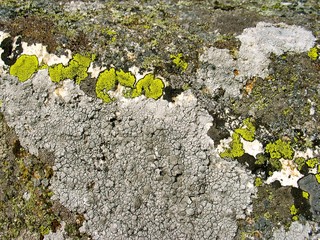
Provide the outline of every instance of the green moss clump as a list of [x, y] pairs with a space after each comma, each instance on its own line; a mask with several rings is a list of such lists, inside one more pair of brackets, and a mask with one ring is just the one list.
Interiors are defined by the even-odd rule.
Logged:
[[17, 60], [10, 68], [10, 74], [14, 76], [18, 77], [19, 81], [23, 82], [27, 80], [38, 70], [39, 66], [38, 58], [34, 55], [21, 55]]
[[89, 67], [92, 60], [91, 58], [77, 54], [76, 53], [70, 61], [69, 60], [68, 66], [63, 66], [63, 64], [57, 64], [49, 67], [49, 75], [52, 81], [55, 82], [59, 82], [66, 79], [71, 79], [75, 80], [78, 85], [81, 81], [88, 77], [88, 75], [87, 71]]
[[244, 140], [249, 141], [254, 141], [255, 137], [255, 131], [256, 129], [254, 125], [253, 124], [253, 120], [250, 118], [248, 118], [243, 120], [243, 124], [244, 126], [240, 128], [235, 130], [236, 133], [240, 134], [240, 135]]
[[97, 97], [101, 99], [105, 102], [108, 103], [114, 100], [115, 99], [110, 98], [109, 94], [107, 92], [115, 88], [117, 81], [115, 68], [111, 68], [110, 70], [106, 70], [101, 73], [100, 74], [97, 80], [96, 87], [96, 93]]
[[153, 74], [147, 74], [141, 79], [137, 82], [136, 87], [132, 92], [131, 96], [133, 97], [137, 97], [143, 94], [148, 98], [150, 98], [157, 99], [161, 97], [163, 93], [164, 84], [162, 80], [158, 78], [155, 78]]
[[125, 72], [121, 69], [116, 71], [116, 78], [117, 82], [118, 82], [123, 86], [127, 87], [134, 88], [134, 85], [136, 80], [134, 75], [130, 72]]
[[319, 164], [319, 159], [317, 158], [310, 158], [312, 159], [308, 159], [306, 162], [306, 163], [309, 168], [313, 168], [316, 167], [317, 164]]
[[308, 53], [308, 55], [311, 59], [312, 60], [316, 60], [318, 57], [319, 56], [317, 47], [314, 47], [310, 49]]
[[221, 153], [220, 152], [220, 157], [225, 158], [233, 158], [240, 157], [245, 153], [243, 148], [243, 144], [241, 143], [240, 136], [238, 133], [234, 132], [232, 135], [232, 140], [230, 144], [230, 148], [225, 151]]
[[[0, 183], [2, 190], [2, 199], [0, 202], [0, 230], [2, 239], [17, 239], [22, 231], [29, 231], [34, 237], [31, 239], [42, 239], [44, 235], [48, 234], [50, 230], [55, 231], [54, 222], [59, 223], [61, 219], [58, 215], [54, 213], [52, 207], [53, 203], [50, 199], [53, 193], [47, 186], [44, 182], [49, 181], [53, 173], [52, 167], [40, 160], [30, 155], [22, 148], [18, 146], [13, 146], [12, 150], [17, 158], [10, 159], [6, 158], [2, 159], [0, 166]], [[14, 151], [14, 147], [19, 147]], [[35, 184], [37, 182], [40, 184]]]
[[272, 143], [267, 144], [265, 151], [271, 155], [269, 156], [273, 159], [281, 159], [279, 158], [290, 159], [290, 160], [293, 158], [294, 152], [291, 146], [290, 147], [290, 142], [286, 142], [280, 139], [279, 139]]
[[187, 62], [183, 60], [183, 56], [182, 53], [180, 53], [176, 55], [172, 54], [170, 55], [170, 59], [171, 58], [173, 63], [184, 72], [188, 68], [188, 64]]

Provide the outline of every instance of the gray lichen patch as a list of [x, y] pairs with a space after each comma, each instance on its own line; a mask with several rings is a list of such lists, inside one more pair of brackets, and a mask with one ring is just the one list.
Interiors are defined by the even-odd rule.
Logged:
[[[237, 233], [237, 219], [243, 218], [250, 209], [251, 197], [255, 192], [252, 176], [235, 162], [225, 161], [215, 156], [211, 139], [206, 135], [212, 119], [206, 111], [197, 105], [197, 101], [191, 93], [184, 93], [176, 103], [169, 103], [163, 100], [154, 101], [141, 98], [133, 100], [104, 105], [97, 100], [87, 97], [72, 81], [65, 81], [59, 91], [63, 91], [64, 85], [68, 85], [68, 96], [56, 94], [55, 87], [46, 75], [46, 71], [40, 71], [34, 78], [22, 84], [18, 84], [16, 79], [9, 77], [1, 83], [1, 98], [5, 99], [4, 110], [10, 125], [18, 134], [22, 145], [35, 154], [42, 149], [54, 152], [55, 157], [54, 176], [51, 182], [51, 188], [54, 193], [53, 198], [60, 201], [69, 210], [84, 214], [86, 220], [81, 230], [91, 234], [94, 239], [102, 238], [113, 239], [142, 237], [155, 239], [170, 238], [190, 238], [199, 237], [205, 239], [218, 236], [222, 238], [231, 238]], [[12, 91], [20, 93], [13, 95]]]

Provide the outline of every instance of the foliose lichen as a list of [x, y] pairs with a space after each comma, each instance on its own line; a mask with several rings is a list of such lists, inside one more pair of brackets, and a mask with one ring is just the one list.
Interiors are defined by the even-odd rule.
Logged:
[[319, 159], [315, 157], [315, 158], [308, 159], [306, 162], [306, 164], [309, 168], [313, 168], [316, 167], [317, 164], [319, 164]]
[[36, 72], [37, 72], [39, 65], [38, 58], [34, 55], [24, 55], [24, 54], [19, 57], [18, 57], [16, 62], [10, 67], [10, 74], [17, 77], [19, 80], [19, 81], [23, 82], [27, 80]]
[[171, 58], [173, 63], [180, 69], [181, 69], [182, 72], [186, 71], [186, 70], [188, 67], [188, 63], [184, 60], [183, 59], [183, 54], [181, 53], [176, 54], [178, 55], [171, 54], [170, 57]]
[[292, 206], [291, 204], [290, 210], [291, 216], [292, 214], [292, 219], [293, 221], [297, 221], [299, 219], [298, 214], [299, 211], [294, 204]]
[[117, 83], [118, 81], [120, 85], [131, 88], [134, 88], [134, 86], [136, 79], [134, 75], [130, 72], [125, 72], [121, 69], [116, 71], [116, 77]]
[[282, 139], [278, 139], [273, 143], [268, 143], [266, 146], [265, 151], [271, 155], [269, 156], [273, 159], [278, 159], [282, 158], [291, 160], [293, 158], [294, 152], [290, 144], [290, 142], [283, 141]]
[[132, 97], [137, 97], [143, 94], [148, 98], [150, 98], [157, 99], [161, 97], [163, 93], [164, 85], [163, 81], [159, 78], [154, 78], [156, 77], [152, 74], [150, 73], [146, 75], [143, 78], [138, 81], [135, 88], [132, 92]]
[[317, 60], [318, 56], [319, 56], [318, 52], [318, 48], [316, 47], [314, 47], [310, 49], [308, 53], [308, 55], [310, 58], [310, 59], [314, 61]]
[[241, 157], [245, 152], [243, 148], [243, 143], [242, 143], [240, 138], [240, 134], [239, 134], [235, 132], [232, 135], [232, 140], [230, 144], [230, 148], [226, 150], [225, 151], [220, 153], [220, 157], [225, 158], [234, 158]]
[[256, 129], [253, 123], [253, 119], [251, 118], [247, 118], [243, 120], [243, 125], [242, 127], [235, 130], [235, 132], [239, 134], [244, 140], [249, 141], [254, 141], [255, 137], [255, 131]]
[[88, 75], [87, 71], [89, 67], [92, 60], [91, 58], [84, 56], [80, 54], [75, 54], [68, 64], [68, 66], [64, 66], [61, 63], [53, 66], [49, 67], [49, 75], [52, 81], [55, 82], [59, 82], [66, 79], [70, 79], [75, 80], [78, 85], [81, 81], [88, 77]]
[[97, 97], [101, 99], [105, 102], [108, 103], [114, 100], [114, 99], [109, 96], [108, 91], [114, 89], [116, 85], [116, 72], [114, 68], [111, 68], [111, 69], [101, 72], [97, 80], [96, 87], [96, 93]]

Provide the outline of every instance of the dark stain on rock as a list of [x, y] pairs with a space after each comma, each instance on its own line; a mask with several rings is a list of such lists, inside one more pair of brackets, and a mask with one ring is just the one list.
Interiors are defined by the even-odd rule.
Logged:
[[21, 43], [21, 37], [17, 36], [19, 37], [14, 38], [14, 39], [10, 37], [5, 38], [1, 43], [0, 46], [3, 50], [2, 55], [1, 53], [1, 58], [4, 63], [9, 66], [13, 65], [16, 61], [18, 57], [22, 52], [23, 51]]

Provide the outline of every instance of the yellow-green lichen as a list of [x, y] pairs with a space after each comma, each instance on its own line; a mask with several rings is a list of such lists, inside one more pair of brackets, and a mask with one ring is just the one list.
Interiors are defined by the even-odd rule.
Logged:
[[291, 215], [296, 215], [298, 213], [298, 209], [296, 208], [294, 204], [292, 206], [291, 204], [290, 211]]
[[306, 162], [305, 158], [301, 157], [296, 158], [294, 159], [294, 163], [296, 164], [299, 171], [301, 171]]
[[173, 63], [180, 69], [184, 72], [188, 68], [188, 64], [187, 62], [183, 60], [183, 54], [181, 53], [176, 54], [178, 55], [171, 54], [170, 57], [171, 58]]
[[282, 169], [282, 165], [280, 161], [278, 159], [274, 159], [272, 157], [269, 161], [269, 162], [273, 168], [277, 171], [280, 171]]
[[155, 78], [153, 74], [148, 74], [138, 81], [135, 88], [132, 92], [132, 97], [137, 97], [143, 94], [148, 98], [150, 98], [157, 99], [161, 97], [163, 93], [164, 84], [162, 80], [158, 78]]
[[318, 172], [315, 176], [318, 183], [320, 183], [320, 174]]
[[49, 75], [52, 81], [55, 82], [59, 82], [66, 79], [70, 79], [75, 80], [78, 85], [81, 81], [88, 77], [88, 75], [87, 71], [89, 67], [92, 60], [90, 57], [87, 57], [79, 54], [75, 54], [71, 60], [69, 62], [67, 66], [63, 66], [63, 64], [57, 64], [49, 67]]
[[261, 178], [260, 177], [256, 177], [258, 178], [255, 178], [255, 183], [254, 183], [256, 187], [259, 187], [263, 185], [263, 182]]
[[232, 140], [230, 144], [230, 148], [221, 153], [220, 152], [220, 157], [225, 158], [233, 158], [240, 157], [245, 153], [243, 147], [243, 145], [240, 139], [240, 135], [238, 133], [234, 132], [232, 135]]
[[19, 81], [23, 82], [27, 80], [36, 72], [37, 72], [39, 65], [38, 58], [34, 55], [21, 55], [16, 61], [10, 68], [10, 74], [17, 77], [19, 80]]
[[302, 197], [306, 199], [309, 199], [309, 193], [305, 191], [302, 192]]
[[260, 153], [256, 155], [256, 159], [255, 164], [260, 165], [262, 165], [266, 163], [268, 159], [263, 153]]
[[317, 170], [317, 174], [315, 174], [316, 179], [319, 184], [320, 182], [320, 165], [318, 165]]
[[309, 168], [313, 168], [316, 167], [317, 164], [319, 164], [319, 159], [317, 158], [310, 158], [312, 159], [308, 159], [306, 162], [306, 163]]
[[311, 60], [316, 60], [318, 57], [319, 56], [317, 47], [314, 47], [310, 49], [308, 53], [308, 57], [309, 56]]
[[59, 64], [55, 64], [57, 65], [50, 66], [48, 70], [50, 78], [51, 78], [51, 81], [55, 82], [59, 82], [65, 79], [64, 72], [63, 72], [65, 67], [61, 63]]
[[97, 97], [101, 99], [105, 102], [108, 103], [114, 100], [115, 99], [110, 98], [108, 91], [114, 89], [116, 85], [117, 80], [116, 79], [116, 72], [114, 68], [109, 69], [111, 70], [106, 70], [100, 73], [100, 74], [97, 80], [96, 87], [96, 93]]
[[290, 142], [287, 142], [280, 139], [279, 139], [274, 142], [275, 143], [270, 143], [266, 145], [265, 151], [271, 155], [269, 156], [273, 159], [281, 159], [279, 158], [290, 159], [290, 160], [293, 158], [294, 152], [291, 146], [290, 147]]
[[297, 215], [299, 211], [298, 210], [294, 204], [292, 206], [291, 204], [290, 210], [291, 216], [292, 214], [292, 219], [293, 221], [297, 221], [299, 218]]
[[69, 64], [66, 68], [65, 66], [64, 72], [65, 78], [70, 79], [74, 79], [78, 85], [81, 81], [85, 79], [88, 75], [87, 71], [89, 67], [91, 62], [91, 58], [84, 56], [83, 56], [79, 54], [75, 54], [69, 63]]
[[235, 130], [235, 132], [239, 134], [244, 140], [249, 141], [253, 141], [255, 138], [255, 131], [256, 129], [251, 118], [248, 118], [243, 120], [243, 126], [240, 128]]
[[134, 75], [130, 72], [125, 72], [121, 69], [116, 71], [116, 79], [119, 84], [126, 87], [134, 88], [134, 85], [136, 80]]
[[263, 213], [265, 214], [263, 215], [265, 219], [271, 219], [272, 215], [268, 212], [265, 212], [267, 213]]

